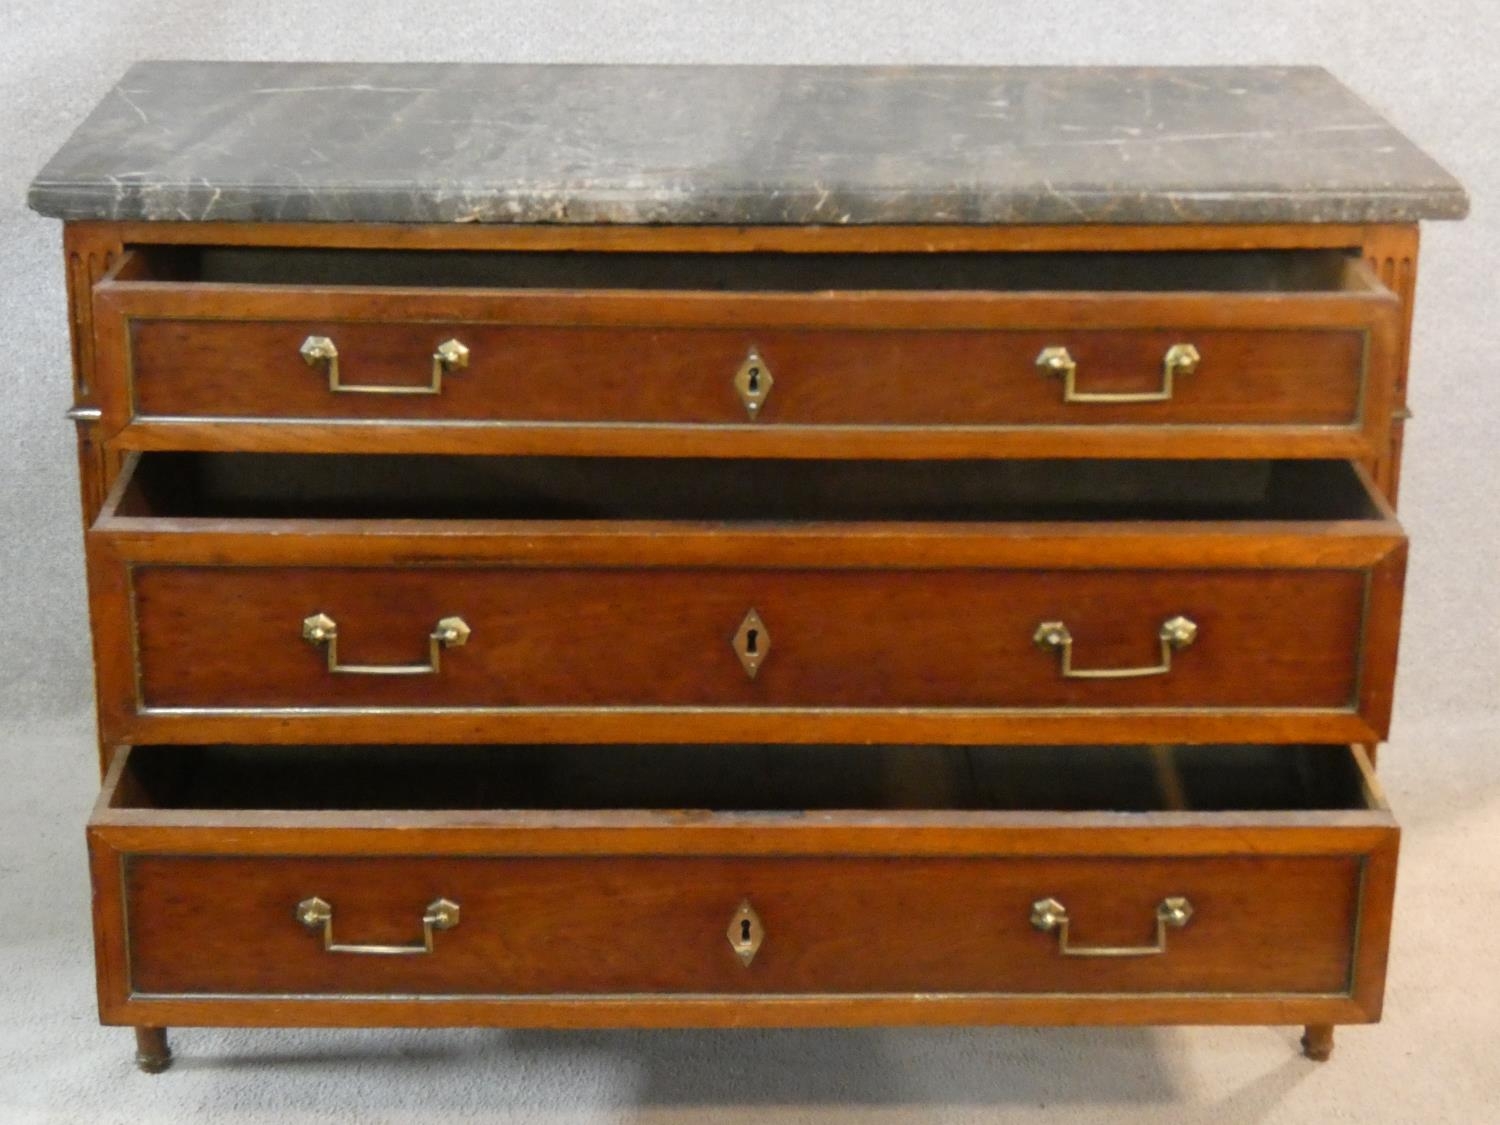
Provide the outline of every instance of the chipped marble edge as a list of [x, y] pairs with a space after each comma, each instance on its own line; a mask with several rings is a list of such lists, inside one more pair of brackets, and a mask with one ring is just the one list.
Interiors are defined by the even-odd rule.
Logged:
[[1463, 219], [1470, 209], [1467, 193], [1455, 183], [1408, 189], [1275, 191], [1250, 189], [1133, 193], [1119, 190], [1011, 192], [962, 198], [962, 191], [790, 192], [770, 186], [741, 193], [719, 191], [646, 199], [639, 190], [506, 193], [497, 191], [436, 193], [403, 187], [319, 185], [313, 192], [266, 185], [140, 184], [35, 181], [27, 202], [39, 214], [66, 221], [167, 221], [683, 225], [1063, 224], [1074, 223], [1393, 223]]

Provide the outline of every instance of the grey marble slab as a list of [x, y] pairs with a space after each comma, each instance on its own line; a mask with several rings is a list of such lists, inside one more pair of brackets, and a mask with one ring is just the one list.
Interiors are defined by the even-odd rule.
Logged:
[[1463, 216], [1468, 202], [1459, 183], [1321, 68], [903, 68], [147, 62], [135, 65], [33, 181], [29, 203], [41, 213], [66, 219], [423, 222], [702, 223], [1398, 222]]

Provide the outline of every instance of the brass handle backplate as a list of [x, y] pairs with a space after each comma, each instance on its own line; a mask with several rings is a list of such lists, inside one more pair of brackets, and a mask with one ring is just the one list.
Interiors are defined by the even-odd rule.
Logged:
[[394, 385], [349, 384], [341, 381], [338, 349], [331, 338], [323, 336], [308, 336], [298, 351], [308, 366], [325, 365], [329, 390], [335, 393], [379, 394], [388, 395], [435, 395], [441, 393], [444, 375], [468, 367], [470, 349], [457, 339], [449, 339], [438, 345], [431, 357], [430, 381], [425, 385], [406, 386]]
[[464, 646], [471, 634], [470, 628], [461, 617], [446, 617], [439, 620], [428, 637], [428, 657], [426, 663], [399, 665], [365, 665], [340, 663], [338, 653], [338, 626], [332, 618], [322, 612], [306, 617], [302, 624], [302, 637], [312, 646], [325, 648], [327, 670], [332, 673], [358, 675], [421, 675], [436, 674], [440, 669], [441, 652], [444, 648]]
[[1066, 347], [1052, 346], [1043, 348], [1034, 362], [1044, 376], [1061, 376], [1063, 382], [1063, 401], [1069, 403], [1108, 403], [1123, 404], [1167, 401], [1173, 398], [1176, 376], [1191, 374], [1196, 371], [1201, 357], [1196, 347], [1190, 343], [1177, 343], [1168, 348], [1163, 358], [1160, 388], [1154, 392], [1082, 392], [1077, 389], [1078, 365]]
[[1149, 666], [1118, 668], [1078, 669], [1072, 664], [1073, 638], [1067, 626], [1061, 621], [1049, 621], [1038, 624], [1033, 637], [1034, 642], [1039, 648], [1060, 652], [1060, 672], [1065, 678], [1088, 679], [1120, 679], [1164, 675], [1172, 669], [1173, 651], [1179, 651], [1192, 645], [1197, 637], [1198, 627], [1191, 619], [1179, 615], [1165, 620], [1159, 629], [1160, 659], [1157, 664]]
[[333, 933], [333, 906], [320, 897], [310, 897], [299, 902], [295, 909], [296, 920], [309, 929], [321, 930], [323, 947], [326, 952], [371, 955], [410, 955], [429, 954], [434, 951], [434, 931], [454, 929], [460, 921], [460, 906], [455, 902], [440, 897], [428, 905], [422, 918], [423, 932], [422, 944], [416, 945], [348, 944], [334, 942]]
[[1033, 903], [1031, 909], [1031, 923], [1038, 931], [1058, 933], [1058, 952], [1064, 956], [1108, 958], [1140, 957], [1165, 954], [1167, 947], [1167, 932], [1169, 928], [1181, 929], [1187, 925], [1193, 914], [1193, 907], [1186, 897], [1174, 896], [1163, 899], [1157, 907], [1155, 915], [1155, 939], [1152, 944], [1141, 946], [1087, 946], [1070, 944], [1070, 918], [1066, 907], [1055, 898], [1044, 898]]

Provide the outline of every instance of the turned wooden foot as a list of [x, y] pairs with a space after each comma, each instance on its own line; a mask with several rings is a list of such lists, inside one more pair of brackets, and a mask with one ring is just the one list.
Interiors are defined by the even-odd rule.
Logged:
[[172, 1058], [165, 1028], [137, 1027], [135, 1031], [137, 1044], [136, 1061], [140, 1070], [150, 1074], [160, 1073], [170, 1067]]
[[1307, 1024], [1301, 1042], [1304, 1055], [1314, 1061], [1327, 1061], [1330, 1057], [1333, 1049], [1334, 1025], [1328, 1024]]

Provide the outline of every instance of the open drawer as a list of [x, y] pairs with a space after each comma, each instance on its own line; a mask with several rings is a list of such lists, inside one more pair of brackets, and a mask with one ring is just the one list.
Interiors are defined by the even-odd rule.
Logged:
[[89, 828], [103, 1019], [146, 1025], [236, 1024], [787, 1025], [885, 1023], [1179, 1022], [1334, 1023], [1378, 1018], [1399, 834], [1360, 749], [1336, 746], [974, 747], [553, 747], [140, 747], [118, 751]]
[[673, 456], [962, 457], [1029, 456], [1384, 456], [1399, 343], [1399, 303], [1355, 253], [1335, 250], [891, 253], [482, 252], [135, 246], [93, 291], [99, 392], [106, 432], [128, 448], [305, 450], [312, 444], [349, 451], [576, 453]]
[[1061, 473], [1054, 462], [804, 462], [143, 454], [133, 460], [88, 536], [105, 737], [133, 741], [534, 741], [822, 741], [1379, 740], [1388, 725], [1405, 552], [1402, 530], [1357, 467], [1343, 462], [1080, 462]]

